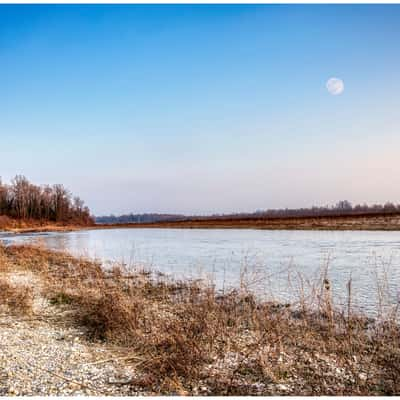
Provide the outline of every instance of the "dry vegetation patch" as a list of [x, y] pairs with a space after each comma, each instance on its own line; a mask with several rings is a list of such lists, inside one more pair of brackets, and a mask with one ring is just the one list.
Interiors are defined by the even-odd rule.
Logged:
[[0, 312], [8, 312], [20, 314], [30, 314], [32, 310], [33, 294], [32, 288], [28, 286], [19, 286], [10, 284], [8, 280], [0, 277]]

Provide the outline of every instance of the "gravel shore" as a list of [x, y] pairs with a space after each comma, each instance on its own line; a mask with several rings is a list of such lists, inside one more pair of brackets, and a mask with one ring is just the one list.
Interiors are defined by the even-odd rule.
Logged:
[[[0, 395], [129, 395], [139, 395], [148, 394], [135, 389], [129, 382], [135, 377], [134, 367], [118, 360], [118, 349], [107, 347], [104, 343], [89, 342], [84, 339], [85, 331], [80, 328], [73, 327], [68, 322], [68, 310], [50, 305], [44, 298], [35, 297], [33, 312], [32, 316], [23, 316], [1, 313], [0, 318]], [[17, 274], [9, 275], [9, 280], [14, 283], [24, 283], [33, 276]]]

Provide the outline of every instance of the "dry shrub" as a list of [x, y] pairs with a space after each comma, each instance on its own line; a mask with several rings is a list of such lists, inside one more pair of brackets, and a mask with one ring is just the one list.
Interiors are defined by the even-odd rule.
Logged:
[[145, 338], [148, 349], [148, 360], [143, 369], [147, 372], [151, 374], [157, 373], [157, 378], [165, 381], [166, 378], [172, 377], [197, 378], [199, 375], [199, 366], [211, 361], [212, 345], [215, 335], [215, 316], [213, 308], [208, 298], [196, 298], [196, 295], [192, 294], [193, 297], [184, 305], [177, 303], [174, 310], [168, 314], [160, 314], [154, 318], [150, 331]]
[[13, 264], [16, 269], [26, 269], [35, 272], [45, 272], [49, 267], [58, 269], [63, 268], [67, 268], [72, 265], [76, 265], [76, 260], [71, 256], [63, 252], [49, 251], [43, 247], [23, 245], [10, 245], [8, 246], [0, 246], [2, 248], [2, 252], [7, 258], [9, 263]]
[[79, 322], [88, 328], [90, 333], [91, 337], [110, 341], [118, 344], [127, 345], [134, 343], [135, 339], [135, 333], [138, 326], [140, 311], [140, 304], [133, 299], [131, 300], [119, 293], [101, 292], [97, 288], [96, 290], [88, 291], [83, 295], [79, 293], [70, 295], [74, 302], [79, 305]]
[[5, 252], [5, 248], [0, 243], [0, 272], [3, 273], [7, 272], [9, 269], [9, 263], [8, 258]]
[[7, 280], [2, 278], [0, 281], [0, 309], [4, 309], [4, 311], [9, 312], [15, 314], [22, 314], [20, 315], [30, 314], [32, 310], [33, 294], [32, 288], [27, 286], [18, 286], [10, 284]]
[[70, 303], [76, 310], [76, 321], [87, 328], [89, 337], [106, 341], [125, 347], [146, 357], [146, 361], [141, 367], [143, 372], [152, 375], [151, 381], [159, 383], [176, 382], [176, 378], [197, 379], [200, 375], [202, 365], [212, 362], [211, 356], [217, 344], [221, 347], [222, 352], [224, 346], [215, 342], [225, 335], [222, 340], [235, 341], [228, 332], [240, 327], [244, 313], [246, 321], [252, 315], [245, 312], [249, 306], [254, 308], [255, 300], [249, 301], [250, 297], [238, 300], [234, 294], [219, 297], [211, 290], [202, 289], [197, 283], [168, 282], [152, 280], [148, 275], [139, 273], [133, 274], [120, 268], [105, 272], [98, 265], [78, 262], [66, 268], [55, 268], [48, 270], [43, 270], [46, 277], [46, 294], [53, 304]]
[[[76, 308], [76, 321], [88, 329], [89, 336], [122, 346], [146, 360], [138, 366], [144, 375], [137, 383], [165, 393], [189, 391], [204, 381], [212, 394], [255, 394], [254, 384], [263, 383], [262, 393], [271, 394], [267, 386], [295, 379], [304, 384], [293, 389], [296, 393], [312, 395], [321, 394], [394, 394], [400, 391], [399, 371], [400, 359], [399, 353], [400, 341], [398, 324], [390, 323], [383, 329], [364, 317], [348, 316], [332, 311], [330, 304], [321, 303], [319, 309], [299, 310], [287, 305], [259, 302], [250, 294], [233, 291], [224, 295], [220, 295], [195, 283], [182, 283], [152, 280], [149, 276], [116, 269], [106, 272], [97, 266], [78, 262], [70, 269], [71, 273], [66, 275], [64, 268], [57, 271], [64, 278], [53, 281], [50, 292], [64, 293]], [[223, 360], [227, 354], [235, 354], [236, 360], [214, 370], [215, 360]]]

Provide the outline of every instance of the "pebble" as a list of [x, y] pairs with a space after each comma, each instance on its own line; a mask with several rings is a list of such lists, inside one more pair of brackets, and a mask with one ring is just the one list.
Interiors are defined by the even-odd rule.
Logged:
[[362, 381], [366, 381], [367, 379], [367, 374], [363, 373], [359, 373], [359, 379], [364, 380]]
[[58, 326], [54, 321], [48, 322], [43, 318], [30, 320], [9, 315], [1, 315], [0, 320], [0, 395], [29, 395], [40, 396], [45, 395], [68, 396], [87, 395], [115, 395], [122, 396], [144, 394], [142, 390], [137, 390], [131, 385], [121, 385], [121, 380], [126, 379], [133, 376], [135, 372], [129, 366], [117, 363], [90, 364], [97, 360], [113, 358], [113, 354], [101, 344], [85, 342], [81, 337], [83, 333], [73, 327]]

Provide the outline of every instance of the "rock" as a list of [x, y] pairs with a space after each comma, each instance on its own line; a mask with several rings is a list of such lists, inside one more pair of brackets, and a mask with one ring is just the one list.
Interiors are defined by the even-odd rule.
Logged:
[[360, 380], [365, 381], [367, 380], [367, 374], [363, 373], [359, 373], [358, 377], [359, 377]]
[[290, 389], [288, 385], [282, 384], [277, 384], [276, 387], [278, 390], [283, 391], [289, 391]]

